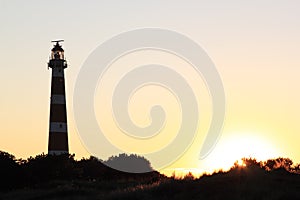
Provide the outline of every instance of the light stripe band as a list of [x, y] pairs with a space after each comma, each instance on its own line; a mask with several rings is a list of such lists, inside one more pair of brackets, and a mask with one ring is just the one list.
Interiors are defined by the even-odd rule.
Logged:
[[50, 132], [56, 132], [67, 133], [67, 124], [63, 122], [50, 122]]
[[48, 153], [48, 154], [53, 155], [59, 155], [64, 154], [68, 154], [68, 151], [64, 151], [54, 150], [50, 150]]
[[65, 95], [52, 95], [51, 98], [51, 104], [65, 104]]

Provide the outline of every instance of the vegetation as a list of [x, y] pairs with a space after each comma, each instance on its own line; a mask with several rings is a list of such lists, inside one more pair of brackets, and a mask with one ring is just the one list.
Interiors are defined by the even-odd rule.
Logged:
[[[94, 157], [84, 158], [78, 161], [74, 160], [74, 155], [66, 155], [54, 156], [42, 154], [35, 157], [31, 157], [26, 160], [16, 159], [13, 155], [0, 151], [0, 199], [115, 199], [222, 199], [300, 199], [300, 164], [293, 164], [292, 160], [285, 158], [270, 159], [264, 162], [259, 162], [251, 158], [243, 159], [243, 163], [237, 162], [234, 165], [228, 172], [219, 171], [210, 175], [206, 174], [196, 180], [190, 172], [184, 178], [178, 179], [175, 177], [167, 177], [155, 171], [147, 173], [136, 173], [134, 174], [122, 172], [112, 169], [104, 165], [102, 161]], [[151, 167], [150, 163], [141, 157], [134, 155], [122, 155], [112, 157], [105, 162], [119, 161], [125, 158], [134, 162], [139, 159], [138, 163], [143, 163], [143, 167]]]

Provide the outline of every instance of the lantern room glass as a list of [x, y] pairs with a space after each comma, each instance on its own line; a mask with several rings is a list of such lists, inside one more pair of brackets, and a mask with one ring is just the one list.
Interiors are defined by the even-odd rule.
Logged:
[[51, 55], [51, 59], [62, 59], [63, 61], [64, 57], [64, 52], [60, 51], [52, 51]]

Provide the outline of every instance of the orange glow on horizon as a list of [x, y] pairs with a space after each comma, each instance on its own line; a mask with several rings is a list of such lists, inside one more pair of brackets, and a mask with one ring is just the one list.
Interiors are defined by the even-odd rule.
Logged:
[[211, 170], [216, 169], [228, 170], [232, 166], [234, 162], [238, 161], [238, 164], [243, 164], [241, 161], [242, 158], [254, 158], [260, 161], [274, 158], [279, 156], [278, 152], [275, 148], [274, 145], [264, 138], [265, 137], [258, 136], [262, 134], [256, 133], [246, 132], [244, 133], [233, 133], [232, 136], [219, 142], [219, 143], [211, 154], [205, 159], [206, 165], [205, 167]]

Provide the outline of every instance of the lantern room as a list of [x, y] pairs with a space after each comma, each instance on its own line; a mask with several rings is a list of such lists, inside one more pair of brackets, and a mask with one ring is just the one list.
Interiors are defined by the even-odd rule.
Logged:
[[56, 42], [56, 43], [52, 49], [51, 55], [51, 59], [59, 59], [64, 60], [64, 51], [62, 47], [59, 43], [60, 42], [64, 41], [62, 40], [58, 40], [60, 41], [54, 41], [52, 42]]

